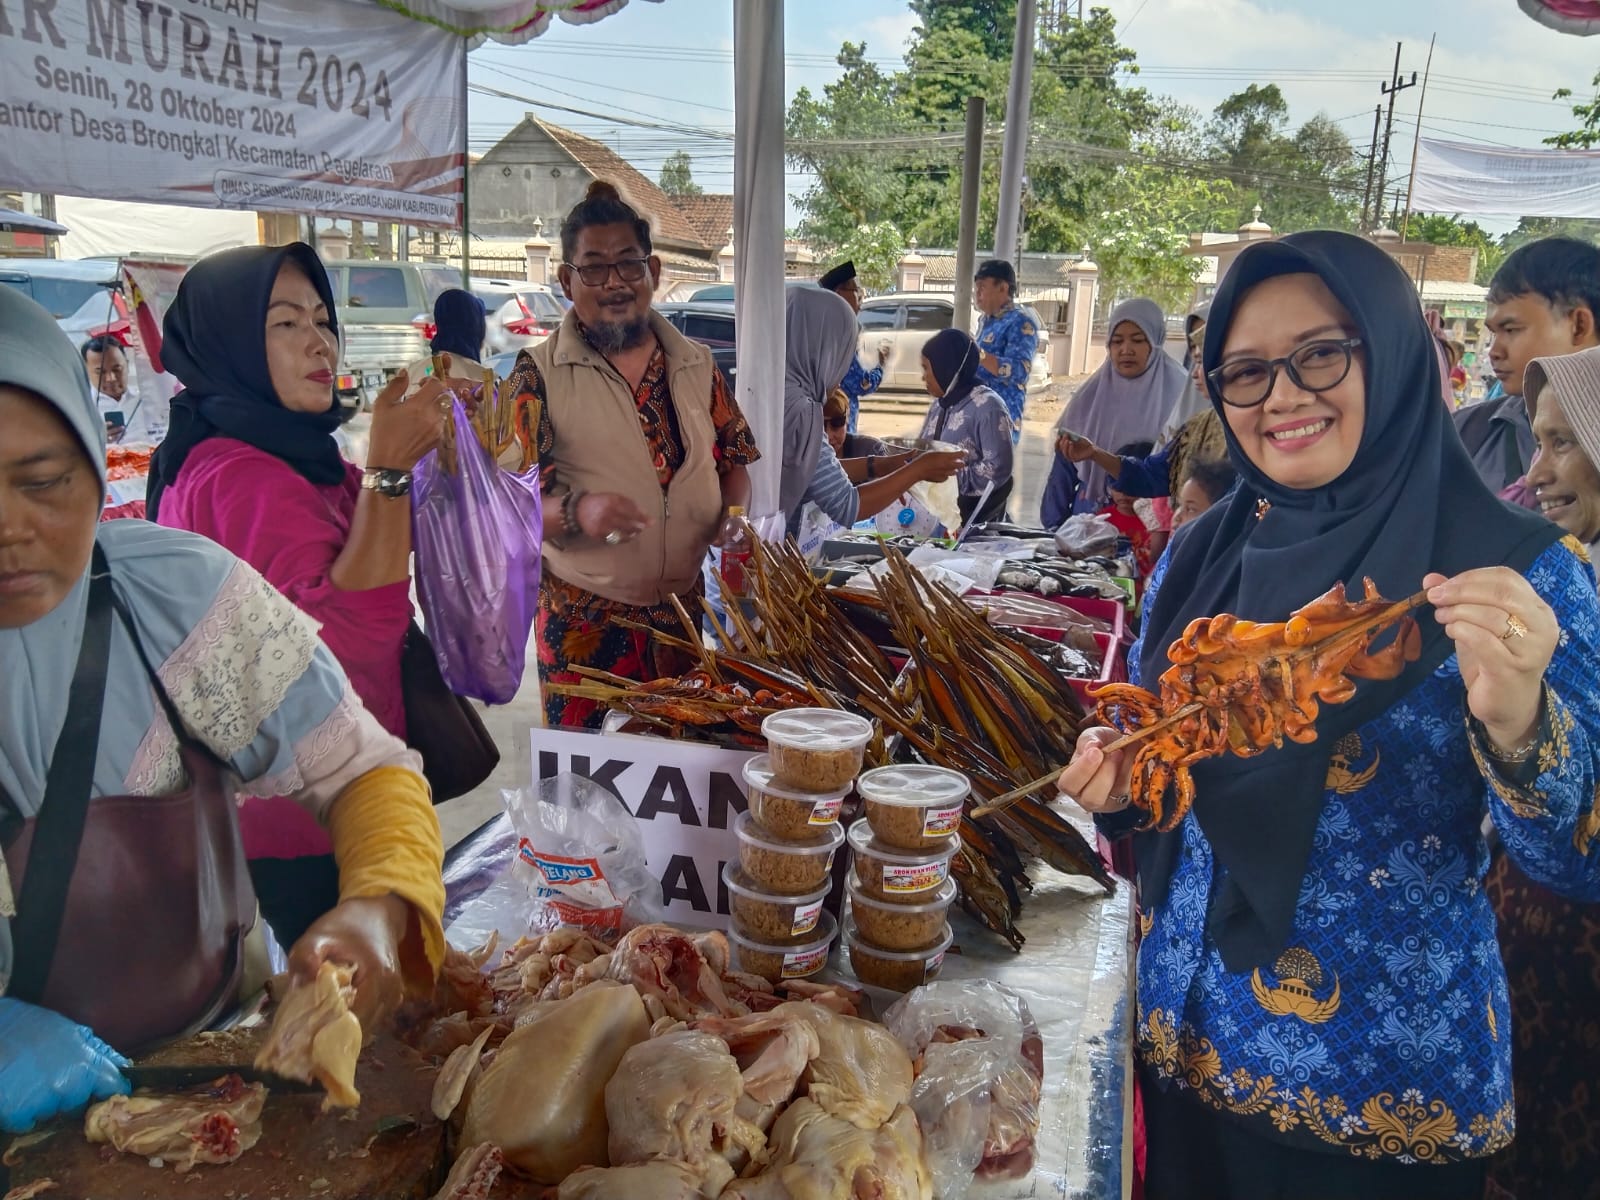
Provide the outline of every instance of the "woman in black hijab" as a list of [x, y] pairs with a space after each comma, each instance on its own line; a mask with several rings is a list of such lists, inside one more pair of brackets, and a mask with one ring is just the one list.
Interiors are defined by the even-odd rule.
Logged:
[[1013, 448], [1010, 417], [1003, 400], [994, 392], [977, 381], [981, 356], [973, 339], [962, 330], [951, 328], [939, 332], [924, 345], [922, 361], [924, 383], [933, 399], [920, 436], [959, 447], [966, 455], [965, 465], [957, 473], [960, 513], [963, 523], [987, 521], [1003, 517], [1013, 483]]
[[[1600, 777], [1600, 617], [1589, 569], [1575, 548], [1483, 488], [1439, 401], [1438, 363], [1410, 281], [1381, 249], [1353, 235], [1316, 232], [1260, 244], [1241, 254], [1214, 299], [1204, 349], [1206, 380], [1242, 481], [1228, 498], [1182, 529], [1153, 577], [1133, 673], [1150, 688], [1169, 665], [1166, 649], [1193, 618], [1224, 613], [1278, 622], [1340, 580], [1358, 591], [1364, 577], [1396, 600], [1425, 587], [1420, 658], [1393, 682], [1361, 681], [1352, 702], [1322, 708], [1314, 742], [1197, 763], [1195, 805], [1172, 833], [1134, 832], [1143, 920], [1136, 1041], [1148, 1132], [1149, 1197], [1479, 1197], [1487, 1158], [1513, 1137], [1507, 986], [1482, 881], [1487, 862], [1481, 819], [1487, 810], [1511, 856], [1534, 878], [1575, 895], [1600, 895], [1600, 854], [1586, 853], [1600, 826], [1591, 811]], [[1114, 835], [1136, 830], [1141, 814], [1128, 803], [1131, 752], [1104, 753], [1113, 731], [1087, 730], [1059, 784]]]
[[[162, 359], [185, 387], [172, 401], [172, 429], [153, 459], [147, 508], [151, 521], [205, 535], [243, 559], [319, 624], [322, 639], [343, 667], [363, 704], [390, 734], [407, 739], [401, 684], [401, 650], [410, 624], [411, 470], [439, 439], [449, 398], [443, 386], [431, 377], [408, 395], [406, 374], [397, 375], [374, 404], [365, 472], [343, 460], [333, 434], [339, 423], [333, 386], [339, 351], [337, 320], [327, 274], [310, 246], [232, 249], [200, 260], [188, 271], [165, 318]], [[292, 945], [306, 926], [337, 900], [337, 877], [327, 836], [279, 796], [249, 800], [241, 809], [241, 829], [263, 913], [281, 945]]]

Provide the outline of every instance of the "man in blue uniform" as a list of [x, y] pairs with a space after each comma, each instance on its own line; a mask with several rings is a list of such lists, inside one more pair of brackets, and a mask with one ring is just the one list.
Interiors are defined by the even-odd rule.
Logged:
[[[869, 371], [863, 367], [858, 357], [852, 359], [848, 370], [840, 386], [849, 399], [848, 432], [854, 434], [857, 429], [860, 399], [876, 390], [881, 385], [888, 349], [886, 344], [878, 349], [878, 366]], [[847, 261], [827, 271], [818, 282], [820, 286], [839, 295], [851, 305], [852, 310], [859, 314], [862, 296], [853, 261]]]
[[1020, 442], [1027, 381], [1037, 348], [1038, 332], [1031, 313], [1015, 303], [1016, 275], [1012, 264], [1005, 260], [993, 259], [983, 263], [975, 273], [973, 302], [983, 315], [979, 323], [977, 342], [981, 355], [978, 377], [981, 382], [996, 392], [1004, 401], [1012, 420], [1012, 438], [1014, 445]]

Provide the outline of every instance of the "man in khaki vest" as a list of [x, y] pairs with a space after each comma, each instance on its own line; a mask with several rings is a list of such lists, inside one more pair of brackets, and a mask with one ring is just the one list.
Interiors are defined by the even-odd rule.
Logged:
[[598, 727], [605, 713], [592, 702], [551, 694], [548, 683], [577, 681], [570, 668], [579, 664], [642, 681], [685, 671], [691, 663], [622, 621], [646, 624], [681, 638], [683, 630], [669, 598], [676, 594], [691, 612], [699, 612], [702, 560], [730, 527], [728, 508], [747, 505], [750, 488], [746, 466], [760, 457], [747, 425], [707, 349], [685, 338], [650, 308], [661, 264], [653, 254], [649, 227], [608, 182], [596, 181], [562, 224], [560, 282], [573, 306], [555, 334], [532, 350], [521, 352], [508, 384], [518, 398], [518, 432], [522, 470], [538, 462], [544, 505], [544, 558], [537, 623], [540, 680], [548, 725]]

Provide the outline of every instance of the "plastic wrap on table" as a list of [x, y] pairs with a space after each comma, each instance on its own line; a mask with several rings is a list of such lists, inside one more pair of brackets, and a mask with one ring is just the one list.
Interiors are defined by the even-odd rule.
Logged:
[[1070, 517], [1055, 531], [1054, 538], [1059, 553], [1071, 558], [1082, 558], [1115, 553], [1121, 534], [1107, 518], [1094, 514], [1082, 513]]
[[636, 925], [661, 920], [664, 906], [660, 884], [648, 868], [642, 833], [632, 815], [610, 790], [581, 776], [565, 773], [538, 781], [532, 788], [501, 792], [518, 840], [516, 852], [499, 876], [457, 912], [448, 930], [449, 941], [462, 948], [483, 943], [494, 933], [505, 944], [564, 925], [578, 926], [594, 936], [613, 937]]

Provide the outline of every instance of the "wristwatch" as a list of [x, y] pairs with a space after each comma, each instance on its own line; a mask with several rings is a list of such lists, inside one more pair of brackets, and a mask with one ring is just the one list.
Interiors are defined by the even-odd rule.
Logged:
[[361, 488], [391, 498], [403, 498], [409, 494], [412, 484], [412, 475], [410, 471], [386, 468], [368, 468], [362, 472]]

